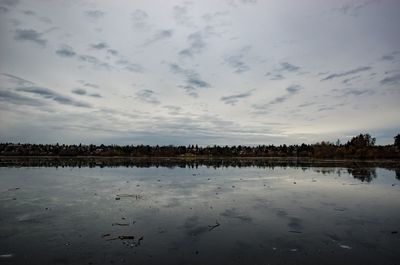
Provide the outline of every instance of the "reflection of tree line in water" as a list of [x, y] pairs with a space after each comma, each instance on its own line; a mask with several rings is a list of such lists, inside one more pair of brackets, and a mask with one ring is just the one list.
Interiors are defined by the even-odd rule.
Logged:
[[171, 168], [197, 168], [203, 166], [210, 168], [226, 168], [230, 167], [237, 168], [253, 167], [274, 169], [275, 167], [282, 168], [300, 168], [304, 170], [312, 168], [317, 172], [324, 174], [333, 174], [337, 173], [340, 177], [341, 170], [336, 169], [340, 168], [346, 169], [348, 174], [352, 175], [353, 177], [362, 181], [369, 182], [376, 177], [376, 168], [378, 167], [395, 171], [396, 177], [400, 181], [400, 163], [397, 161], [392, 161], [388, 160], [384, 161], [334, 160], [320, 160], [300, 158], [296, 159], [280, 158], [222, 158], [200, 159], [164, 158], [109, 158], [87, 157], [76, 158], [54, 157], [2, 157], [0, 160], [0, 167], [79, 167], [77, 168], [86, 167], [92, 168], [97, 167], [124, 167], [129, 168], [133, 167], [140, 168], [160, 167]]

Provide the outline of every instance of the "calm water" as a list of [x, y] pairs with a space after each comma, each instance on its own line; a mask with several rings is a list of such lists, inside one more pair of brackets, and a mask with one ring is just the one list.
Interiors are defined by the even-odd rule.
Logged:
[[[290, 162], [272, 161], [258, 163], [248, 162], [209, 161], [193, 162], [135, 162], [131, 163], [109, 162], [74, 162], [69, 161], [56, 168], [53, 162], [12, 162], [2, 163], [0, 169], [0, 264], [7, 264], [363, 264], [400, 264], [400, 172], [398, 163], [390, 163], [380, 166], [375, 163]], [[84, 165], [80, 169], [71, 165]]]

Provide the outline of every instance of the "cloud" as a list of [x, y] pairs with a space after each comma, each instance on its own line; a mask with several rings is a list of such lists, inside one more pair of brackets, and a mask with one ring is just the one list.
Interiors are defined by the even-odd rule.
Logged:
[[138, 91], [136, 94], [136, 98], [143, 102], [156, 105], [160, 104], [160, 102], [155, 96], [155, 92], [152, 90], [146, 89], [145, 89]]
[[291, 95], [293, 94], [297, 94], [300, 89], [301, 91], [302, 87], [298, 85], [292, 85], [288, 87], [287, 86], [286, 91], [289, 92], [287, 93]]
[[9, 9], [7, 7], [1, 6], [0, 7], [0, 14], [9, 12]]
[[243, 58], [248, 51], [249, 51], [251, 47], [249, 46], [247, 46], [239, 50], [238, 54], [234, 55], [226, 56], [224, 59], [224, 60], [227, 64], [233, 68], [235, 73], [239, 73], [239, 74], [250, 70], [250, 68], [243, 60]]
[[182, 85], [179, 87], [183, 88], [187, 95], [192, 96], [190, 97], [196, 98], [198, 97], [197, 88], [193, 87], [195, 86], [187, 85]]
[[386, 61], [393, 61], [395, 60], [397, 55], [400, 54], [400, 51], [394, 51], [383, 55], [381, 58], [381, 60]]
[[179, 6], [177, 5], [173, 7], [173, 16], [175, 20], [177, 23], [178, 24], [189, 27], [193, 27], [194, 26], [191, 20], [190, 16], [188, 16], [187, 6]]
[[0, 90], [0, 101], [11, 103], [18, 105], [40, 106], [44, 106], [44, 102], [41, 101], [33, 98], [27, 97], [11, 91], [4, 90]]
[[298, 66], [296, 66], [287, 62], [283, 62], [279, 65], [281, 66], [280, 70], [283, 71], [294, 72], [300, 69], [300, 67]]
[[155, 42], [166, 39], [171, 38], [173, 35], [173, 30], [169, 29], [170, 30], [160, 30], [154, 34], [151, 38], [146, 41], [143, 45], [146, 46]]
[[203, 15], [202, 18], [207, 21], [212, 21], [218, 18], [218, 17], [222, 17], [227, 15], [230, 13], [226, 12], [216, 12], [212, 13], [208, 13]]
[[186, 57], [193, 57], [194, 54], [198, 54], [202, 52], [206, 46], [206, 42], [205, 44], [203, 33], [202, 33], [199, 31], [188, 35], [187, 39], [189, 43], [189, 47], [188, 47], [184, 49], [179, 52], [180, 55]]
[[94, 19], [98, 19], [104, 16], [106, 13], [102, 11], [98, 10], [88, 10], [84, 12], [85, 15], [90, 18]]
[[40, 96], [43, 98], [48, 99], [52, 99], [52, 100], [64, 105], [67, 105], [79, 107], [89, 108], [92, 107], [88, 104], [84, 102], [77, 101], [69, 97], [62, 95], [47, 88], [34, 86], [30, 86], [26, 87], [19, 87], [15, 89], [18, 91], [29, 93]]
[[117, 63], [115, 64], [123, 66], [124, 69], [129, 71], [132, 72], [142, 73], [144, 70], [144, 68], [139, 64], [133, 63], [128, 60], [125, 59], [121, 59], [115, 62]]
[[71, 92], [78, 95], [86, 95], [86, 93], [87, 93], [85, 89], [78, 88], [71, 91]]
[[207, 82], [202, 79], [198, 73], [192, 70], [185, 69], [175, 63], [170, 63], [169, 66], [171, 72], [175, 74], [178, 74], [184, 77], [184, 82], [187, 84], [179, 86], [184, 89], [188, 95], [194, 97], [198, 97], [197, 89], [200, 88], [207, 88], [212, 86]]
[[387, 77], [386, 77], [380, 81], [380, 84], [383, 85], [396, 85], [400, 84], [400, 73], [397, 73], [397, 74]]
[[147, 13], [144, 11], [140, 9], [138, 9], [131, 13], [131, 19], [135, 28], [137, 28], [141, 29], [147, 27], [147, 21], [149, 17]]
[[96, 84], [91, 83], [87, 82], [84, 80], [78, 80], [77, 82], [81, 84], [86, 87], [96, 88], [96, 89], [100, 87]]
[[71, 47], [67, 45], [63, 45], [63, 46], [56, 50], [56, 54], [62, 57], [66, 57], [70, 58], [75, 56], [76, 54], [72, 48], [73, 47]]
[[107, 53], [108, 53], [114, 56], [118, 55], [118, 51], [114, 49], [107, 49]]
[[364, 94], [368, 94], [370, 95], [374, 94], [374, 91], [370, 90], [351, 89], [346, 89], [342, 95], [342, 97], [351, 96], [360, 96]]
[[34, 83], [30, 81], [14, 75], [5, 73], [2, 73], [2, 75], [8, 77], [10, 82], [14, 83], [20, 86], [31, 85], [35, 84]]
[[93, 44], [92, 43], [91, 48], [95, 49], [100, 50], [107, 48], [108, 48], [108, 47], [107, 43], [103, 42], [99, 42], [101, 43]]
[[106, 70], [111, 70], [112, 68], [112, 67], [109, 63], [101, 61], [95, 57], [90, 55], [81, 55], [78, 57], [80, 61], [86, 62], [93, 65], [94, 66], [102, 68]]
[[257, 0], [239, 0], [243, 3], [246, 4], [254, 4], [258, 2]]
[[20, 1], [18, 0], [1, 0], [0, 3], [0, 4], [5, 5], [10, 7], [14, 7], [18, 5]]
[[47, 42], [48, 41], [42, 38], [42, 34], [32, 29], [16, 29], [14, 37], [15, 40], [20, 41], [28, 41], [33, 42], [42, 46], [45, 46]]
[[98, 93], [93, 93], [89, 94], [90, 97], [101, 98], [102, 96]]
[[322, 79], [321, 80], [321, 81], [330, 80], [337, 78], [343, 77], [346, 76], [351, 75], [362, 72], [367, 71], [368, 71], [373, 68], [369, 66], [363, 66], [365, 67], [361, 67], [344, 72], [340, 73], [335, 73], [328, 76]]
[[207, 82], [201, 79], [200, 78], [197, 74], [192, 74], [194, 75], [189, 76], [187, 80], [186, 81], [187, 83], [196, 87], [205, 88], [210, 86]]
[[246, 92], [238, 94], [237, 94], [221, 97], [221, 101], [222, 101], [226, 104], [228, 104], [234, 106], [240, 100], [251, 96], [253, 91], [254, 90], [251, 90]]
[[284, 76], [280, 74], [276, 74], [269, 72], [265, 74], [265, 76], [269, 76], [270, 78], [270, 80], [281, 80], [286, 78]]
[[364, 8], [371, 4], [373, 4], [381, 1], [379, 0], [367, 0], [365, 1], [351, 1], [345, 4], [344, 4], [339, 8], [337, 10], [345, 15], [356, 16], [358, 15], [358, 11], [359, 11]]
[[285, 79], [285, 75], [284, 77], [283, 73], [292, 73], [296, 72], [301, 69], [301, 67], [294, 65], [288, 62], [283, 62], [279, 64], [279, 67], [275, 67], [275, 69], [271, 72], [266, 73], [265, 76], [269, 77], [269, 79], [274, 81], [277, 80], [281, 80]]
[[265, 104], [254, 104], [253, 107], [256, 111], [255, 113], [261, 114], [265, 114], [268, 109], [272, 106], [276, 104], [282, 103], [286, 101], [291, 97], [299, 92], [303, 87], [299, 85], [292, 85], [286, 88], [286, 94], [277, 97]]

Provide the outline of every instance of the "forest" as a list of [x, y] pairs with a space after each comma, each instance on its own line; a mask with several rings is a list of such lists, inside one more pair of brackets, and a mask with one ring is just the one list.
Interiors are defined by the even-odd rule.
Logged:
[[374, 144], [377, 140], [367, 133], [357, 135], [347, 142], [342, 144], [339, 140], [335, 143], [322, 141], [314, 144], [288, 145], [265, 145], [245, 146], [239, 145], [227, 146], [204, 146], [192, 145], [184, 146], [166, 145], [162, 146], [156, 145], [126, 145], [122, 146], [118, 145], [85, 145], [81, 144], [77, 145], [54, 144], [0, 143], [0, 156], [68, 156], [72, 157], [83, 156], [114, 157], [182, 157], [186, 158], [195, 157], [305, 157], [325, 159], [343, 159], [347, 158], [366, 159], [400, 159], [400, 134], [394, 137], [393, 144], [383, 146]]

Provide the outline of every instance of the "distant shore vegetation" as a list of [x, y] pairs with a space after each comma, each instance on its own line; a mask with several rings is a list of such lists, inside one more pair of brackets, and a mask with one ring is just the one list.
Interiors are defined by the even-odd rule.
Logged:
[[335, 143], [323, 141], [315, 144], [287, 145], [265, 145], [245, 146], [241, 145], [227, 146], [220, 146], [216, 145], [210, 146], [187, 145], [166, 145], [162, 146], [138, 145], [86, 145], [81, 144], [77, 145], [54, 144], [0, 143], [0, 156], [89, 156], [112, 157], [303, 157], [320, 158], [343, 159], [347, 158], [368, 159], [400, 159], [400, 134], [394, 137], [394, 144], [381, 146], [375, 144], [375, 139], [368, 134], [359, 134], [346, 143], [342, 144], [339, 140]]

